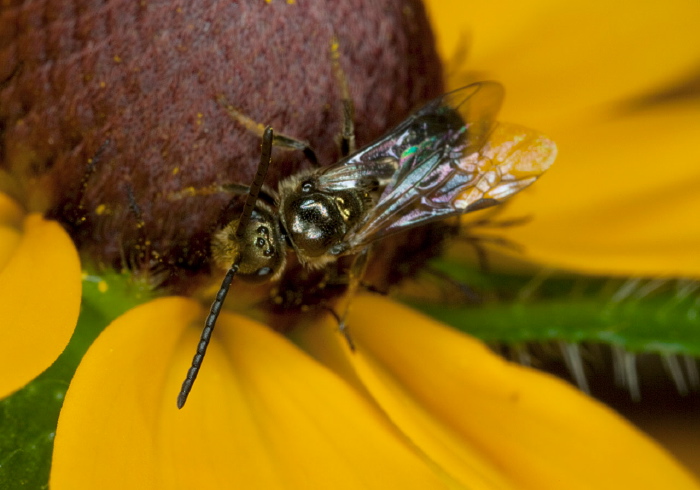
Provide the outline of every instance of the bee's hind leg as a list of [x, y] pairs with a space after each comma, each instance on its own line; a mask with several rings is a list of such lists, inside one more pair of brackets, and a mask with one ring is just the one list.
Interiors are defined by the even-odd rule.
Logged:
[[345, 322], [343, 317], [330, 306], [325, 306], [324, 309], [334, 318], [338, 325], [338, 330], [344, 337], [350, 350], [354, 352], [356, 349], [355, 344], [348, 330]]
[[356, 255], [350, 267], [348, 278], [348, 286], [345, 294], [345, 298], [340, 307], [343, 314], [339, 315], [334, 311], [331, 312], [338, 322], [338, 330], [343, 335], [347, 342], [349, 347], [353, 352], [356, 349], [355, 344], [350, 333], [347, 321], [352, 301], [358, 290], [362, 285], [362, 281], [369, 259], [371, 248], [369, 246]]

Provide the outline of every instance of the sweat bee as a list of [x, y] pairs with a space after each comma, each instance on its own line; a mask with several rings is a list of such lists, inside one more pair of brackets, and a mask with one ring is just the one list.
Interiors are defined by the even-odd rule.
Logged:
[[293, 250], [301, 264], [310, 269], [322, 268], [344, 256], [355, 257], [349, 274], [357, 285], [373, 243], [397, 232], [496, 205], [533, 183], [553, 162], [557, 153], [556, 145], [544, 135], [517, 125], [495, 122], [505, 92], [497, 82], [479, 82], [459, 89], [432, 100], [378, 140], [328, 166], [301, 171], [280, 181], [275, 195], [258, 199], [271, 157], [274, 134], [270, 127], [263, 132], [261, 158], [255, 179], [249, 189], [241, 217], [225, 226], [214, 238], [212, 248], [213, 259], [228, 271], [212, 305], [193, 361], [178, 397], [178, 408], [183, 406], [199, 370], [218, 316], [234, 276], [251, 281], [276, 281], [285, 269], [287, 249]]

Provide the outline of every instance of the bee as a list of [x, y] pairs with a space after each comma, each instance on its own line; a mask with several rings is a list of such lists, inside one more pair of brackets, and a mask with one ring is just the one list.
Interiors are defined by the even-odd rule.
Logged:
[[228, 270], [211, 308], [193, 361], [178, 397], [178, 408], [183, 406], [199, 370], [221, 308], [234, 276], [253, 282], [276, 281], [285, 269], [287, 250], [292, 249], [301, 264], [310, 269], [322, 269], [345, 255], [355, 257], [350, 269], [351, 283], [358, 284], [372, 244], [397, 232], [493, 206], [530, 185], [554, 162], [557, 146], [543, 134], [515, 125], [495, 121], [505, 92], [498, 82], [479, 82], [459, 89], [432, 100], [378, 140], [328, 166], [300, 171], [280, 181], [276, 195], [259, 198], [271, 157], [274, 135], [270, 126], [263, 131], [260, 163], [240, 217], [225, 226], [212, 239], [212, 254], [215, 262]]

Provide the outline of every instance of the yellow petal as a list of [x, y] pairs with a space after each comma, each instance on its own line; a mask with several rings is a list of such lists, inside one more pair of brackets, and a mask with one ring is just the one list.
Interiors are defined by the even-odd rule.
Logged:
[[[694, 0], [673, 0], [669, 2], [641, 2], [630, 0], [611, 2], [604, 0], [558, 2], [554, 1], [524, 2], [511, 1], [501, 2], [474, 1], [452, 2], [429, 0], [427, 5], [444, 59], [452, 60], [461, 38], [469, 34], [469, 56], [466, 62], [447, 68], [476, 71], [479, 79], [495, 79], [506, 85], [507, 97], [503, 112], [503, 119], [539, 129], [551, 135], [552, 129], [575, 116], [605, 108], [608, 104], [644, 95], [662, 86], [676, 83], [696, 71], [700, 60], [700, 31], [696, 28], [700, 15], [700, 3]], [[465, 84], [456, 77], [452, 83]]]
[[51, 489], [114, 489], [327, 488], [339, 489], [374, 488], [447, 488], [445, 482], [410, 448], [374, 405], [339, 377], [293, 346], [287, 339], [250, 320], [224, 313], [220, 318], [202, 370], [183, 410], [176, 409], [176, 396], [198, 340], [204, 312], [195, 302], [181, 298], [162, 298], [133, 309], [112, 323], [91, 347], [81, 363], [67, 393], [57, 432], [51, 478]]
[[5, 194], [0, 193], [0, 272], [11, 258], [20, 240], [21, 235], [20, 231], [24, 217], [24, 212], [18, 203]]
[[[2, 326], [0, 330], [0, 372], [4, 373], [0, 378], [0, 396], [5, 396], [20, 388], [51, 365], [68, 343], [78, 319], [81, 291], [81, 276], [78, 255], [67, 233], [55, 222], [44, 220], [39, 214], [30, 214], [25, 219], [21, 231], [12, 224], [0, 225], [0, 289]], [[12, 222], [16, 220], [16, 213], [11, 211], [2, 215]]]
[[13, 226], [19, 229], [24, 217], [24, 212], [19, 204], [14, 200], [5, 194], [0, 193], [0, 224], [9, 226]]
[[[330, 321], [323, 324], [319, 323], [293, 334], [298, 343], [315, 357], [342, 375], [351, 383], [367, 391], [367, 396], [374, 397], [400, 430], [404, 431], [408, 437], [424, 455], [453, 480], [472, 490], [491, 489], [505, 490], [519, 488], [499, 466], [491, 460], [488, 454], [483, 454], [480, 448], [468, 441], [424, 407], [419, 404], [400, 386], [381, 368], [368, 367], [365, 348], [361, 346], [356, 353], [348, 355], [345, 340], [339, 337], [336, 324]], [[391, 316], [397, 311], [382, 308], [372, 310], [369, 314], [374, 316], [362, 327], [382, 329], [387, 322], [396, 320], [402, 323], [407, 318]], [[357, 342], [358, 321], [366, 320], [363, 316], [351, 315], [350, 321], [352, 338]], [[363, 308], [366, 304], [361, 298], [352, 304], [353, 309]], [[391, 352], [393, 342], [388, 342], [383, 347]], [[431, 372], [429, 364], [425, 364], [426, 376]], [[417, 355], [423, 360], [422, 351]], [[470, 416], [466, 408], [464, 416]]]
[[583, 125], [554, 137], [559, 147], [558, 161], [534, 186], [515, 198], [507, 211], [512, 215], [533, 217], [527, 224], [503, 229], [498, 233], [525, 246], [525, 257], [550, 265], [592, 273], [633, 275], [700, 276], [700, 164], [700, 101], [668, 104], [597, 124]]
[[[383, 298], [365, 296], [355, 299], [349, 323], [358, 352], [348, 354], [360, 378], [394, 422], [421, 448], [450, 474], [466, 485], [465, 478], [480, 474], [482, 482], [488, 480], [494, 488], [502, 488], [503, 481], [508, 480], [518, 489], [589, 489], [652, 488], [699, 489], [698, 483], [661, 448], [609, 409], [553, 377], [509, 363], [491, 353], [481, 343]], [[473, 455], [481, 455], [482, 465], [476, 462]], [[501, 481], [496, 479], [496, 471], [501, 472]]]

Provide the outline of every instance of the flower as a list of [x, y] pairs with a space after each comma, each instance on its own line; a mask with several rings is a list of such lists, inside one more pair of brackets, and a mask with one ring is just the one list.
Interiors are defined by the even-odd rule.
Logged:
[[320, 322], [294, 335], [301, 349], [261, 324], [224, 312], [189, 402], [180, 412], [175, 407], [175, 399], [206, 311], [193, 300], [174, 297], [158, 299], [134, 309], [115, 321], [90, 348], [72, 381], [59, 422], [51, 478], [51, 488], [262, 488], [618, 488], [631, 486], [639, 488], [698, 488], [690, 476], [656, 445], [608, 409], [552, 377], [507, 362], [493, 355], [481, 344], [387, 299], [370, 296], [357, 297], [349, 320], [358, 351], [351, 353], [333, 321]]
[[[643, 487], [698, 488], [697, 482], [662, 449], [608, 409], [554, 378], [505, 362], [474, 341], [389, 300], [364, 294], [354, 299], [349, 323], [358, 350], [351, 352], [330, 319], [300, 328], [285, 338], [258, 323], [230, 313], [222, 314], [201, 375], [184, 410], [175, 409], [175, 397], [207, 311], [197, 301], [180, 297], [159, 298], [131, 310], [113, 322], [90, 348], [72, 381], [58, 426], [51, 478], [51, 488], [315, 488], [598, 488]], [[505, 44], [509, 32], [522, 36], [515, 22], [517, 10], [506, 26], [491, 27], [486, 38]], [[487, 20], [507, 21], [500, 5], [499, 12], [484, 12]], [[539, 93], [536, 86], [511, 98], [525, 100]], [[546, 126], [515, 118], [512, 119], [547, 131]], [[477, 19], [478, 9], [470, 9], [463, 17]], [[559, 26], [564, 35], [572, 26]], [[509, 53], [514, 45], [502, 44]], [[565, 42], [554, 45], [566, 50]]]
[[[358, 351], [351, 353], [330, 319], [291, 333], [292, 342], [243, 317], [224, 313], [188, 405], [180, 413], [172, 407], [206, 312], [200, 304], [181, 298], [163, 298], [137, 308], [113, 323], [90, 350], [73, 381], [59, 425], [52, 477], [52, 488], [114, 484], [121, 487], [166, 488], [213, 487], [293, 488], [297, 487], [370, 488], [698, 488], [697, 482], [659, 447], [611, 411], [552, 377], [502, 361], [476, 342], [387, 299], [363, 295], [355, 298], [349, 322]], [[535, 239], [514, 236], [537, 258], [547, 258]], [[543, 83], [528, 87], [544, 106], [550, 86]], [[517, 78], [511, 102], [528, 101], [531, 91], [517, 92]], [[508, 38], [501, 27], [488, 31], [494, 42]], [[523, 35], [514, 25], [517, 10], [508, 25], [514, 34]], [[485, 7], [484, 18], [504, 19]], [[533, 126], [557, 132], [564, 127]], [[577, 109], [592, 105], [593, 95]], [[554, 264], [569, 263], [555, 255]], [[531, 195], [544, 194], [537, 185]], [[539, 209], [531, 226], [539, 223]]]
[[46, 220], [36, 213], [25, 214], [21, 206], [7, 196], [0, 193], [0, 289], [2, 324], [0, 331], [0, 368], [4, 374], [0, 380], [0, 398], [7, 396], [24, 386], [51, 365], [68, 343], [78, 318], [81, 292], [81, 271], [77, 252], [69, 236], [57, 223]]
[[[500, 118], [543, 130], [559, 145], [558, 162], [537, 185], [514, 199], [511, 214], [532, 219], [528, 224], [503, 230], [503, 236], [525, 246], [526, 259], [553, 267], [584, 272], [629, 276], [700, 277], [700, 192], [700, 148], [696, 143], [700, 137], [700, 84], [697, 69], [700, 62], [700, 32], [694, 27], [700, 15], [700, 7], [695, 1], [679, 0], [669, 4], [630, 2], [594, 2], [554, 5], [547, 2], [509, 3], [496, 6], [479, 2], [464, 3], [464, 15], [456, 15], [450, 5], [434, 1], [427, 4], [440, 24], [437, 43], [445, 59], [452, 59], [464, 32], [472, 34], [468, 61], [452, 69], [472, 69], [481, 78], [495, 78], [507, 87], [507, 98]], [[463, 79], [454, 75], [451, 85], [462, 85]]]

